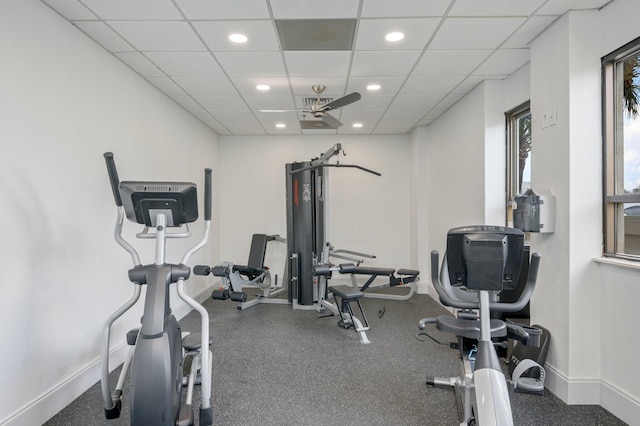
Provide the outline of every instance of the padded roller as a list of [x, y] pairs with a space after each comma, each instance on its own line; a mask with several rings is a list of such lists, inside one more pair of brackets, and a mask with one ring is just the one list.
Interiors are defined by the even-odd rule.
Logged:
[[212, 299], [219, 300], [226, 300], [230, 298], [230, 295], [228, 290], [214, 290], [212, 293]]
[[330, 276], [331, 274], [331, 265], [327, 265], [323, 264], [321, 265], [316, 265], [314, 268], [314, 275], [319, 276]]
[[215, 276], [228, 276], [230, 272], [228, 267], [226, 266], [216, 266], [211, 269], [211, 273]]
[[340, 271], [340, 273], [345, 274], [354, 273], [356, 269], [356, 266], [352, 263], [344, 263], [346, 264], [341, 264], [339, 265]]
[[231, 300], [235, 302], [244, 302], [247, 300], [247, 296], [245, 292], [232, 292], [230, 295]]
[[211, 271], [210, 267], [206, 265], [195, 265], [193, 269], [193, 273], [196, 275], [204, 276], [208, 275]]

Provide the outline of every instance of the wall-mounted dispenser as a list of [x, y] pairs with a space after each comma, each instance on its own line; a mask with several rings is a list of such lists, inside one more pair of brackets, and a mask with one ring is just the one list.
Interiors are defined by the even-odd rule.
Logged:
[[514, 197], [513, 210], [513, 221], [514, 227], [526, 232], [547, 233], [551, 233], [555, 232], [555, 197], [551, 195], [537, 195], [532, 189], [528, 189], [525, 193]]

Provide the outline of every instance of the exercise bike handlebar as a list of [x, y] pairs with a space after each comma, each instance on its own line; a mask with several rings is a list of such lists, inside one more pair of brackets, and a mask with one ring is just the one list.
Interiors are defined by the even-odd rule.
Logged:
[[[489, 303], [489, 310], [499, 312], [516, 312], [522, 310], [528, 302], [535, 288], [540, 261], [540, 254], [536, 252], [531, 255], [529, 270], [526, 284], [517, 301], [512, 303], [492, 302]], [[439, 253], [436, 251], [431, 251], [431, 280], [438, 295], [442, 302], [446, 305], [462, 309], [478, 309], [480, 304], [479, 300], [470, 301], [458, 299], [452, 294], [448, 290], [442, 283], [440, 279], [438, 267], [439, 263]]]
[[109, 178], [116, 206], [121, 207], [122, 205], [122, 201], [119, 190], [119, 180], [113, 154], [112, 152], [107, 152], [103, 154], [105, 159]]

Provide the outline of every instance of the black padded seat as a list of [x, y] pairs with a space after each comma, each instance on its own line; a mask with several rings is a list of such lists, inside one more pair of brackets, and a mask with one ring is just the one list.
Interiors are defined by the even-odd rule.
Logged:
[[357, 300], [363, 297], [365, 293], [354, 287], [345, 285], [340, 285], [338, 286], [329, 287], [329, 291], [333, 292], [333, 293], [341, 298], [345, 301]]
[[396, 270], [391, 268], [369, 267], [357, 266], [351, 273], [357, 274], [372, 275], [380, 275], [387, 276], [392, 275]]
[[[449, 316], [441, 315], [437, 317], [436, 326], [438, 330], [461, 336], [467, 338], [479, 340], [480, 338], [480, 322], [477, 320], [455, 318]], [[503, 337], [507, 335], [507, 329], [506, 325], [503, 321], [496, 319], [490, 319], [491, 337]]]
[[419, 275], [419, 271], [418, 270], [406, 269], [399, 269], [395, 272], [399, 275]]

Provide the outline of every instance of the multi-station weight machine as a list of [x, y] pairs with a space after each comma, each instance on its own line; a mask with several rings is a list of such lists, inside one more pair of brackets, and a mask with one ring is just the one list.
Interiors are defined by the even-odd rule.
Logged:
[[[386, 268], [361, 268], [356, 257], [373, 258], [374, 256], [346, 250], [334, 250], [327, 237], [329, 233], [328, 208], [329, 198], [328, 171], [332, 167], [354, 168], [378, 176], [382, 174], [361, 166], [336, 163], [329, 163], [330, 159], [344, 152], [340, 144], [336, 144], [319, 157], [309, 161], [286, 164], [287, 245], [289, 262], [288, 275], [289, 301], [295, 309], [317, 310], [322, 314], [341, 316], [340, 324], [346, 328], [353, 326], [360, 336], [363, 343], [369, 343], [365, 333], [369, 326], [359, 301], [364, 296], [364, 292], [377, 276], [389, 277], [389, 286], [414, 283], [419, 273], [413, 270], [398, 270]], [[333, 271], [351, 275], [353, 286], [342, 285], [329, 287], [327, 282]], [[354, 316], [349, 302], [356, 302], [362, 314], [364, 324]], [[355, 275], [368, 275], [371, 279], [363, 286], [358, 286], [355, 280]], [[330, 262], [331, 257], [357, 262], [357, 266], [352, 263], [348, 264], [334, 265]], [[335, 304], [327, 300], [328, 291], [334, 294]]]
[[[286, 175], [287, 261], [282, 288], [270, 286], [269, 268], [263, 264], [268, 240], [285, 241], [280, 237], [257, 234], [253, 236], [249, 260], [246, 266], [238, 265], [227, 262], [217, 266], [198, 265], [193, 269], [196, 275], [212, 275], [221, 277], [223, 286], [212, 294], [214, 299], [230, 299], [239, 303], [238, 310], [246, 309], [259, 303], [290, 303], [294, 309], [307, 310], [317, 310], [321, 316], [339, 315], [341, 320], [339, 324], [346, 328], [353, 328], [358, 332], [363, 343], [368, 343], [366, 332], [369, 327], [359, 300], [366, 296], [396, 300], [406, 300], [413, 294], [419, 273], [415, 270], [359, 266], [364, 260], [375, 256], [348, 250], [335, 250], [327, 239], [329, 229], [328, 212], [329, 195], [328, 170], [336, 167], [353, 168], [379, 176], [378, 172], [356, 165], [329, 163], [330, 159], [344, 152], [340, 144], [335, 144], [321, 156], [307, 161], [286, 164]], [[393, 287], [405, 284], [410, 290], [403, 295], [391, 294], [364, 294], [371, 288]], [[341, 285], [327, 286], [333, 272], [350, 275], [352, 285]], [[249, 301], [243, 286], [261, 288], [262, 292]], [[356, 318], [350, 306], [351, 301], [356, 303], [360, 309], [362, 320]], [[378, 277], [388, 279], [387, 283], [369, 287]], [[345, 260], [351, 263], [333, 264], [331, 258]], [[288, 294], [287, 299], [279, 297], [285, 286]], [[358, 277], [367, 276], [367, 281], [363, 284], [358, 283]], [[333, 296], [334, 303], [330, 301], [330, 292]]]

